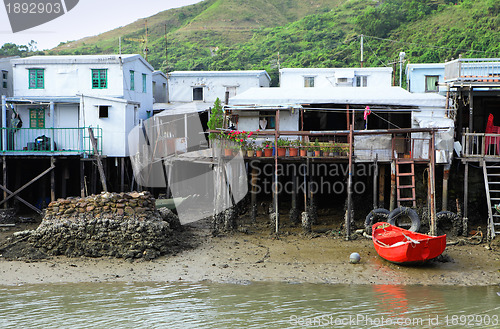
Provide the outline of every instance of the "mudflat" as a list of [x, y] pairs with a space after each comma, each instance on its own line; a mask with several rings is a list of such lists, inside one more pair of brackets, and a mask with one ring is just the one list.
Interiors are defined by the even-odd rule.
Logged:
[[[361, 236], [351, 241], [345, 241], [342, 237], [326, 233], [303, 234], [296, 230], [285, 231], [279, 235], [270, 234], [268, 228], [256, 229], [249, 233], [239, 232], [213, 237], [207, 225], [191, 225], [183, 231], [186, 245], [173, 253], [150, 261], [127, 260], [116, 258], [99, 258], [55, 256], [39, 259], [9, 260], [0, 256], [0, 284], [5, 285], [48, 283], [111, 282], [163, 282], [184, 281], [195, 282], [207, 280], [215, 282], [242, 283], [253, 281], [303, 283], [356, 284], [438, 285], [484, 286], [500, 284], [500, 248], [486, 244], [472, 245], [464, 238], [456, 238], [457, 244], [448, 246], [440, 259], [418, 266], [401, 266], [390, 263], [380, 258], [375, 251], [372, 241]], [[352, 252], [360, 253], [361, 259], [360, 264], [349, 264], [349, 257]], [[1, 244], [10, 232], [0, 234]]]

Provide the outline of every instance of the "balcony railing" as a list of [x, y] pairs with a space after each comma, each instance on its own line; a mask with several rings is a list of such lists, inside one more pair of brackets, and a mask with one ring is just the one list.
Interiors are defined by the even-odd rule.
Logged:
[[500, 134], [480, 133], [463, 133], [462, 138], [462, 146], [463, 144], [462, 156], [465, 157], [481, 158], [482, 157], [495, 157], [500, 158]]
[[[31, 153], [29, 154], [61, 153], [94, 154], [94, 152], [87, 128], [80, 128], [0, 128], [2, 141], [1, 145], [1, 151], [5, 153]], [[91, 128], [97, 141], [98, 152], [102, 153], [102, 128]]]
[[458, 59], [445, 63], [445, 71], [444, 78], [445, 82], [460, 81], [496, 82], [500, 81], [500, 58], [490, 58], [488, 59]]

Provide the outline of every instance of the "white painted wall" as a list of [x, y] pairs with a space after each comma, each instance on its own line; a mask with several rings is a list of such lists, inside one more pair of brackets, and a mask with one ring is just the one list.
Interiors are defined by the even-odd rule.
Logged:
[[[444, 63], [434, 63], [432, 64], [408, 64], [406, 70], [408, 91], [415, 93], [425, 93], [426, 81], [426, 76], [439, 76], [439, 81], [442, 82], [444, 81]], [[446, 87], [438, 87], [439, 93], [444, 95], [446, 92]]]
[[[288, 68], [280, 69], [280, 87], [289, 88], [306, 88], [304, 85], [304, 77], [314, 77], [314, 88], [335, 87], [356, 87], [356, 76], [367, 76], [367, 87], [379, 87], [383, 86], [390, 87], [392, 83], [392, 68], [382, 67], [384, 68]], [[339, 78], [347, 78], [347, 83], [339, 83]]]
[[[103, 129], [102, 143], [104, 156], [128, 156], [127, 137], [128, 133], [141, 119], [147, 119], [147, 111], [153, 111], [153, 68], [138, 55], [97, 55], [87, 56], [39, 56], [14, 60], [13, 64], [14, 96], [26, 98], [35, 97], [52, 98], [69, 97], [73, 98], [83, 96], [83, 103], [72, 105], [55, 104], [55, 128], [82, 127], [99, 127]], [[44, 89], [29, 89], [29, 70], [34, 68], [44, 69]], [[107, 69], [107, 89], [92, 89], [92, 69]], [[29, 127], [29, 109], [21, 107], [20, 115], [24, 123], [23, 127]], [[109, 105], [109, 118], [99, 118], [98, 105]], [[135, 88], [131, 91], [130, 80], [130, 71], [134, 71]], [[50, 127], [49, 109], [47, 105], [46, 110], [46, 127]], [[143, 90], [143, 73], [146, 77], [146, 90]]]
[[168, 93], [170, 102], [189, 102], [193, 101], [193, 87], [203, 87], [203, 101], [212, 105], [217, 98], [224, 102], [226, 89], [230, 91], [230, 97], [254, 87], [269, 87], [270, 83], [270, 79], [265, 71], [179, 71], [169, 73]]
[[[89, 126], [102, 128], [102, 153], [108, 156], [128, 156], [127, 138], [128, 132], [132, 129], [131, 124], [134, 115], [133, 110], [133, 106], [128, 106], [126, 100], [114, 101], [91, 97], [83, 97], [84, 109], [82, 113], [83, 120], [88, 128]], [[108, 118], [99, 118], [98, 105], [109, 105]]]
[[167, 103], [168, 100], [167, 95], [167, 86], [168, 82], [167, 78], [163, 73], [159, 71], [155, 71], [152, 76], [153, 82], [153, 93], [154, 103]]

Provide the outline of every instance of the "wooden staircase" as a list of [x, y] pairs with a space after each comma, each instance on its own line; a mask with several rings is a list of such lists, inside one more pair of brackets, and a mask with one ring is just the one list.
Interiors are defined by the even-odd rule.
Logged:
[[500, 235], [500, 213], [495, 210], [494, 206], [500, 203], [500, 167], [497, 163], [489, 165], [486, 161], [482, 161], [484, 180], [487, 200], [488, 212], [488, 238], [493, 239], [496, 235]]
[[[396, 175], [397, 197], [397, 203], [399, 208], [401, 206], [401, 202], [412, 202], [412, 207], [416, 207], [415, 175], [414, 162], [413, 159], [396, 158]], [[405, 196], [403, 198], [402, 194], [411, 195], [411, 197]], [[410, 191], [405, 193], [402, 193], [402, 191]]]

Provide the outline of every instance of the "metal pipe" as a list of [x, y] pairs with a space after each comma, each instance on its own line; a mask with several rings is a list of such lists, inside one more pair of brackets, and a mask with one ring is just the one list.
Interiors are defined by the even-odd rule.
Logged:
[[396, 166], [395, 161], [394, 159], [391, 163], [391, 188], [390, 201], [390, 205], [389, 210], [391, 211], [395, 209], [396, 199]]

